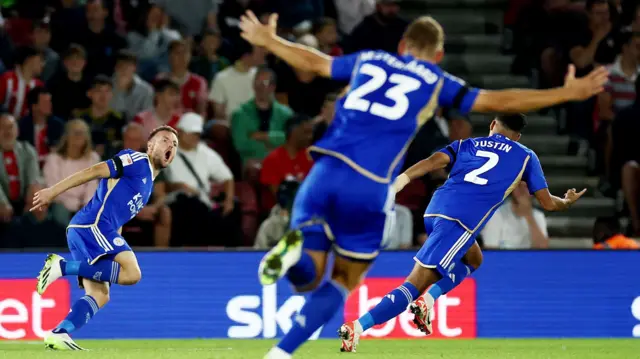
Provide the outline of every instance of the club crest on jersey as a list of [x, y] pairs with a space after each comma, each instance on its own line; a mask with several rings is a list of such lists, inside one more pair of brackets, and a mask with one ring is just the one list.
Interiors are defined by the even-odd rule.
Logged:
[[113, 244], [117, 246], [123, 246], [125, 243], [123, 238], [117, 237], [113, 240]]
[[120, 155], [119, 157], [123, 165], [123, 166], [127, 166], [133, 164], [133, 160], [129, 154], [122, 154], [124, 155]]

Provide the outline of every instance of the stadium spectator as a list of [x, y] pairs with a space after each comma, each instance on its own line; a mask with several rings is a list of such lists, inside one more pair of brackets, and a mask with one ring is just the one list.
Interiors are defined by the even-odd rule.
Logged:
[[97, 75], [93, 81], [87, 93], [92, 105], [83, 110], [76, 110], [73, 114], [74, 118], [79, 118], [85, 120], [90, 127], [92, 135], [92, 142], [94, 143], [96, 152], [102, 156], [109, 152], [111, 148], [115, 146], [115, 141], [120, 140], [121, 136], [121, 130], [125, 123], [121, 114], [111, 109], [109, 104], [113, 96], [113, 92], [111, 80], [109, 77], [102, 75]]
[[155, 95], [153, 108], [137, 114], [133, 121], [142, 125], [144, 137], [146, 137], [156, 128], [163, 125], [167, 125], [175, 128], [180, 118], [178, 113], [180, 106], [180, 88], [174, 81], [167, 79], [161, 79], [154, 82]]
[[43, 87], [36, 87], [27, 94], [27, 101], [30, 111], [28, 115], [22, 118], [19, 122], [19, 141], [24, 141], [31, 144], [35, 148], [40, 160], [40, 164], [43, 164], [46, 156], [58, 143], [64, 131], [64, 121], [52, 114], [52, 95]]
[[168, 67], [168, 54], [169, 44], [173, 41], [181, 39], [181, 35], [176, 31], [168, 28], [165, 22], [165, 14], [160, 6], [152, 5], [148, 10], [144, 19], [144, 23], [139, 25], [132, 31], [127, 34], [128, 49], [138, 57], [138, 73], [146, 80], [151, 80], [157, 75], [159, 71], [165, 71]]
[[276, 196], [278, 202], [271, 209], [267, 218], [263, 221], [258, 230], [254, 244], [255, 249], [267, 250], [272, 248], [284, 235], [289, 228], [290, 215], [296, 193], [299, 186], [299, 182], [295, 180], [288, 180], [282, 182], [278, 187]]
[[243, 40], [235, 44], [234, 48], [237, 55], [237, 59], [234, 64], [219, 72], [212, 82], [209, 100], [213, 102], [214, 108], [215, 118], [221, 120], [229, 120], [233, 112], [242, 104], [250, 100], [254, 95], [253, 85], [256, 72], [256, 66], [261, 65], [264, 61], [264, 50], [251, 45]]
[[136, 74], [137, 58], [132, 52], [126, 50], [122, 50], [117, 54], [115, 71], [113, 77], [113, 96], [110, 102], [110, 108], [122, 114], [126, 121], [131, 121], [138, 113], [153, 108], [153, 103], [154, 91], [150, 84], [143, 80]]
[[353, 30], [350, 35], [345, 40], [344, 49], [346, 53], [352, 53], [363, 50], [370, 49], [380, 49], [392, 53], [396, 53], [398, 45], [408, 24], [406, 21], [399, 17], [399, 0], [376, 0], [376, 11], [372, 14], [365, 17]]
[[55, 51], [59, 53], [65, 52], [77, 36], [77, 32], [85, 25], [85, 10], [78, 4], [77, 0], [61, 0], [51, 16], [51, 23], [50, 21], [52, 35], [51, 44], [51, 48]]
[[293, 2], [288, 0], [271, 0], [267, 2], [267, 10], [272, 13], [277, 13], [279, 16], [278, 21], [278, 25], [285, 30], [292, 30], [295, 32], [306, 32], [311, 29], [313, 21], [324, 16], [324, 1], [320, 0], [298, 0]]
[[365, 17], [373, 13], [376, 8], [376, 0], [335, 0], [335, 5], [337, 12], [339, 29], [342, 34], [350, 34], [357, 25], [362, 22]]
[[226, 0], [221, 3], [217, 17], [217, 27], [220, 29], [222, 37], [233, 43], [241, 41], [239, 25], [241, 16], [245, 14], [246, 11], [250, 9], [255, 11], [258, 10], [252, 0]]
[[343, 50], [338, 45], [338, 33], [336, 21], [333, 18], [321, 18], [315, 21], [313, 29], [313, 34], [318, 41], [318, 46], [319, 50], [331, 56], [340, 56], [343, 54]]
[[72, 43], [63, 55], [63, 66], [58, 71], [47, 85], [52, 94], [53, 110], [54, 114], [65, 120], [69, 119], [74, 110], [81, 109], [88, 107], [90, 103], [87, 93], [90, 85], [90, 81], [83, 73], [86, 62], [86, 53], [83, 47]]
[[620, 223], [618, 219], [614, 217], [600, 217], [597, 218], [593, 228], [593, 239], [594, 243], [593, 248], [597, 250], [635, 250], [640, 249], [640, 243], [622, 234]]
[[86, 28], [75, 31], [76, 37], [74, 41], [85, 48], [87, 55], [87, 65], [85, 68], [85, 75], [92, 77], [101, 74], [109, 76], [113, 73], [116, 55], [119, 51], [127, 46], [126, 40], [106, 24], [106, 19], [109, 13], [102, 0], [88, 0], [85, 6], [85, 11], [87, 24]]
[[[179, 135], [179, 147], [177, 155], [171, 164], [166, 170], [166, 178], [170, 192], [167, 196], [173, 215], [174, 229], [179, 228], [179, 233], [174, 230], [172, 246], [208, 246], [213, 245], [236, 246], [240, 243], [240, 218], [238, 210], [235, 205], [235, 186], [232, 173], [218, 154], [199, 139], [203, 131], [204, 120], [200, 115], [193, 113], [185, 113], [177, 124]], [[221, 199], [215, 200], [211, 198], [212, 184], [217, 184], [223, 187]]]
[[169, 79], [180, 85], [181, 99], [181, 111], [186, 112], [196, 112], [204, 117], [206, 114], [208, 85], [202, 77], [193, 73], [189, 72], [188, 68], [191, 57], [191, 49], [187, 42], [180, 40], [175, 40], [169, 44], [169, 56], [170, 72], [159, 76], [160, 79]]
[[[314, 117], [319, 114], [322, 108], [325, 98], [328, 94], [339, 90], [344, 84], [322, 77], [317, 76], [313, 73], [298, 70], [293, 68], [281, 62], [277, 71], [279, 80], [276, 90], [276, 94], [278, 101], [290, 107], [296, 113], [302, 113]], [[312, 35], [299, 38], [298, 42], [307, 46], [318, 47], [317, 40]]]
[[[48, 188], [69, 176], [93, 165], [100, 161], [100, 157], [93, 149], [89, 127], [83, 120], [77, 119], [68, 122], [65, 127], [64, 134], [56, 151], [47, 156], [43, 169], [45, 184]], [[50, 207], [49, 210], [55, 221], [64, 227], [68, 224], [72, 215], [88, 203], [93, 196], [98, 185], [98, 181], [92, 181], [71, 189], [59, 195]]]
[[615, 59], [618, 52], [616, 48], [616, 36], [617, 30], [611, 20], [611, 14], [608, 2], [607, 0], [588, 0], [585, 7], [588, 15], [588, 21], [582, 24], [575, 33], [575, 37], [568, 39], [569, 43], [568, 49], [571, 62], [576, 65], [576, 75], [580, 76], [587, 73], [593, 68], [594, 64], [611, 64]]
[[[155, 178], [152, 195], [147, 205], [140, 211], [136, 217], [123, 226], [123, 235], [125, 235], [129, 244], [136, 246], [153, 246], [163, 248], [169, 247], [172, 228], [172, 214], [170, 208], [164, 203], [166, 194], [166, 182], [164, 173], [162, 172]], [[144, 128], [138, 123], [132, 122], [124, 126], [122, 136], [123, 139], [121, 148], [116, 149], [114, 155], [122, 149], [133, 149], [144, 153], [148, 136], [144, 134]]]
[[262, 166], [260, 173], [260, 182], [263, 186], [267, 187], [271, 194], [263, 196], [262, 201], [262, 205], [263, 209], [268, 210], [275, 204], [275, 195], [280, 184], [286, 180], [295, 180], [301, 182], [307, 175], [311, 169], [313, 163], [307, 151], [307, 147], [311, 145], [313, 133], [313, 124], [311, 118], [305, 115], [297, 114], [286, 121], [285, 130], [286, 142], [269, 153], [264, 160]]
[[205, 29], [217, 29], [217, 19], [218, 5], [219, 1], [211, 0], [191, 0], [185, 2], [170, 0], [155, 0], [155, 4], [161, 7], [171, 17], [176, 28], [183, 34], [188, 37], [193, 37], [199, 35]]
[[60, 57], [55, 51], [50, 48], [51, 34], [50, 25], [48, 21], [38, 21], [34, 23], [32, 33], [33, 45], [37, 50], [41, 52], [43, 56], [44, 64], [40, 77], [43, 82], [48, 82], [55, 73], [60, 65]]
[[42, 178], [35, 149], [29, 143], [18, 141], [18, 127], [14, 116], [4, 112], [0, 116], [0, 148], [3, 154], [3, 164], [0, 168], [0, 222], [9, 223], [13, 216], [20, 216], [29, 210], [31, 204], [29, 200], [37, 190], [41, 189]]
[[413, 216], [410, 209], [397, 203], [395, 206], [393, 218], [389, 232], [388, 237], [384, 240], [383, 245], [385, 249], [409, 249], [413, 244]]
[[485, 248], [512, 249], [529, 249], [533, 248], [537, 249], [548, 248], [549, 242], [546, 219], [544, 213], [532, 206], [532, 201], [527, 186], [524, 182], [520, 182], [514, 190], [509, 198], [500, 206], [481, 232], [482, 237]]
[[313, 132], [313, 139], [312, 143], [314, 144], [323, 137], [326, 131], [333, 120], [335, 112], [335, 104], [338, 97], [338, 93], [329, 93], [325, 98], [320, 114], [314, 118], [313, 123], [314, 127]]
[[234, 144], [244, 164], [249, 160], [255, 160], [262, 161], [271, 150], [283, 144], [285, 140], [285, 122], [292, 116], [292, 111], [287, 107], [277, 102], [274, 96], [276, 85], [276, 78], [274, 72], [266, 67], [260, 67], [257, 71], [253, 84], [255, 97], [242, 105], [232, 114], [231, 127], [231, 132]]
[[15, 70], [8, 71], [0, 75], [0, 100], [8, 111], [16, 118], [26, 115], [28, 111], [28, 106], [26, 100], [27, 93], [32, 89], [38, 86], [43, 86], [43, 83], [37, 78], [41, 73], [43, 66], [43, 60], [42, 55], [39, 51], [32, 47], [22, 47], [17, 49], [15, 56], [16, 60]]
[[191, 61], [190, 68], [191, 71], [201, 76], [206, 80], [208, 84], [212, 82], [217, 74], [229, 66], [230, 64], [229, 60], [225, 57], [218, 54], [218, 50], [219, 50], [223, 40], [218, 30], [207, 30], [203, 35], [200, 45], [201, 56], [196, 57]]

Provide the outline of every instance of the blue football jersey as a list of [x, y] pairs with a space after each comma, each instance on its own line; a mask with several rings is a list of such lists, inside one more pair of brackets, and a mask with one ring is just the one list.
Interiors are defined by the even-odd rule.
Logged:
[[457, 221], [468, 231], [474, 232], [480, 230], [493, 213], [507, 197], [521, 180], [527, 183], [529, 190], [531, 194], [548, 187], [538, 158], [532, 150], [499, 134], [495, 134], [489, 137], [473, 138], [454, 142], [439, 151], [450, 156], [450, 174], [448, 179], [435, 193], [425, 212], [425, 216], [437, 216]]
[[153, 190], [153, 173], [150, 161], [147, 154], [125, 149], [112, 158], [106, 161], [110, 170], [110, 178], [100, 180], [97, 190], [88, 204], [75, 214], [71, 221], [69, 226], [81, 226], [94, 225], [102, 229], [117, 230], [136, 215], [146, 205]]
[[440, 106], [459, 109], [462, 113], [470, 112], [479, 90], [467, 86], [463, 81], [441, 70], [437, 65], [406, 56], [395, 55], [380, 51], [365, 51], [355, 54], [334, 58], [332, 62], [331, 77], [340, 80], [350, 80], [349, 90], [336, 104], [336, 114], [324, 137], [309, 149], [313, 157], [330, 155], [340, 159], [368, 179], [381, 183], [390, 183], [401, 167], [407, 148], [420, 127], [432, 116], [436, 108]]

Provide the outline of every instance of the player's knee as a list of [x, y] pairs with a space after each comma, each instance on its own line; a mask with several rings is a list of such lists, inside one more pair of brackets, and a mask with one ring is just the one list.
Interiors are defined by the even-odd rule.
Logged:
[[141, 279], [141, 277], [142, 277], [140, 268], [137, 266], [133, 266], [133, 267], [125, 269], [121, 274], [119, 280], [118, 279], [118, 284], [125, 285], [134, 285], [138, 283]]
[[356, 274], [355, 272], [351, 272], [342, 268], [335, 267], [332, 274], [332, 279], [346, 288], [350, 291], [353, 291], [360, 283], [363, 274]]

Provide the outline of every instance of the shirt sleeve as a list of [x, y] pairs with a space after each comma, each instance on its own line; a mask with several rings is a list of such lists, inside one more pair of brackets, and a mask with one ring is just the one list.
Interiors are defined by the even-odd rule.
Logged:
[[543, 212], [534, 209], [533, 214], [534, 219], [536, 223], [545, 237], [549, 238], [548, 232], [546, 218]]
[[462, 114], [466, 114], [470, 112], [479, 93], [479, 89], [470, 87], [465, 81], [445, 72], [444, 75], [442, 88], [439, 97], [439, 105], [443, 107], [452, 108], [457, 110]]
[[145, 166], [149, 166], [147, 155], [142, 153], [129, 150], [123, 150], [107, 161], [108, 166], [110, 170], [110, 178], [133, 177], [139, 176], [143, 173]]
[[539, 160], [536, 154], [530, 151], [530, 158], [525, 169], [522, 180], [524, 180], [527, 184], [530, 194], [534, 194], [536, 192], [542, 189], [548, 188], [548, 186]]
[[331, 78], [337, 80], [348, 80], [351, 78], [353, 71], [357, 64], [361, 53], [355, 53], [349, 55], [334, 57], [331, 64]]
[[216, 183], [222, 183], [233, 179], [233, 176], [230, 170], [219, 155], [213, 150], [207, 147], [207, 160], [209, 169], [209, 173], [212, 180]]
[[458, 153], [462, 144], [462, 140], [457, 140], [446, 146], [438, 151], [436, 152], [440, 152], [445, 154], [449, 156], [450, 162], [448, 166], [449, 167], [453, 166], [457, 158]]
[[278, 163], [277, 159], [273, 156], [273, 152], [264, 159], [260, 173], [260, 183], [269, 186], [269, 185], [278, 186], [281, 180], [278, 169], [277, 164]]
[[225, 94], [223, 88], [222, 82], [223, 78], [219, 75], [214, 78], [212, 82], [211, 88], [209, 94], [209, 99], [217, 104], [225, 104], [226, 102]]

